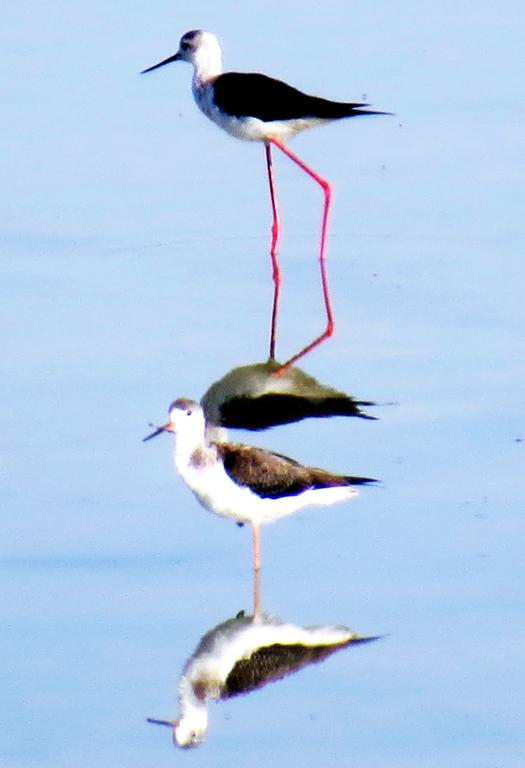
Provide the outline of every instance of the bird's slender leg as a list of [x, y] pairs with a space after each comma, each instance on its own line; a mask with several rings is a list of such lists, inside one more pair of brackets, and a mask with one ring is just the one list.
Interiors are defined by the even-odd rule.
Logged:
[[266, 157], [271, 205], [273, 218], [271, 232], [271, 248], [270, 252], [272, 268], [272, 276], [274, 288], [271, 322], [269, 356], [270, 360], [275, 360], [275, 352], [277, 329], [277, 322], [281, 282], [281, 272], [278, 257], [278, 251], [281, 232], [281, 225], [275, 189], [273, 165], [271, 151], [271, 143], [265, 142]]
[[326, 327], [322, 334], [301, 350], [286, 361], [273, 375], [279, 375], [293, 365], [301, 358], [334, 334], [335, 330], [335, 325], [326, 270], [326, 254], [328, 227], [331, 207], [332, 190], [330, 184], [308, 166], [284, 144], [275, 138], [268, 140], [282, 151], [286, 156], [294, 162], [316, 182], [321, 186], [324, 194], [324, 204], [322, 221], [319, 258], [321, 279], [324, 303], [326, 314]]
[[252, 522], [253, 561], [254, 579], [254, 617], [259, 618], [261, 611], [261, 598], [260, 573], [261, 569], [260, 550], [260, 525]]

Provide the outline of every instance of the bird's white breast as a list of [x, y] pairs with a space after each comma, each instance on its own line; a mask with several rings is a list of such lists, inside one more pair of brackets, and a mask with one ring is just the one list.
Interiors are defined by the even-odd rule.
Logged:
[[202, 506], [218, 515], [241, 522], [266, 523], [291, 514], [304, 507], [315, 505], [325, 505], [345, 500], [357, 495], [357, 490], [348, 486], [340, 486], [308, 490], [298, 495], [283, 496], [276, 498], [262, 498], [245, 486], [237, 485], [224, 470], [222, 463], [214, 462], [207, 465], [194, 466], [186, 460], [176, 456], [176, 464], [178, 472], [194, 494]]

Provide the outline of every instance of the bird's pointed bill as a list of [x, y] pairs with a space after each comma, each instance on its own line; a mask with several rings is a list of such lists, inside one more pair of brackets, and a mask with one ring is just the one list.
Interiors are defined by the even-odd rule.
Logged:
[[177, 721], [170, 721], [152, 718], [147, 718], [148, 723], [172, 728], [176, 727], [177, 723]]
[[151, 433], [145, 437], [143, 438], [143, 442], [149, 441], [163, 432], [168, 431], [170, 431], [170, 423], [167, 423], [163, 425], [158, 427]]
[[141, 71], [141, 74], [145, 74], [163, 66], [178, 60], [181, 58], [178, 52], [173, 55], [150, 67]]

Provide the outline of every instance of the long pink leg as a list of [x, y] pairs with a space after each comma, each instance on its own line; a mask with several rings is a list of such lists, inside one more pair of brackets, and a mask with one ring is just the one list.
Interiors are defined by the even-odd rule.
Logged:
[[277, 147], [322, 187], [324, 198], [319, 258], [321, 279], [324, 303], [326, 314], [326, 327], [322, 334], [283, 364], [274, 375], [279, 375], [335, 333], [335, 325], [326, 270], [326, 254], [327, 238], [332, 192], [330, 184], [308, 166], [286, 146], [277, 139], [268, 140]]
[[275, 360], [275, 353], [277, 330], [277, 322], [281, 284], [282, 280], [280, 267], [278, 259], [278, 250], [281, 232], [281, 225], [277, 202], [275, 189], [273, 165], [271, 151], [271, 146], [269, 142], [265, 143], [266, 157], [272, 212], [273, 218], [271, 232], [271, 248], [270, 252], [272, 267], [272, 276], [274, 287], [273, 304], [272, 308], [269, 356], [270, 360]]
[[259, 617], [261, 612], [261, 595], [260, 574], [261, 570], [260, 547], [260, 528], [258, 524], [252, 523], [253, 562], [254, 578], [254, 617]]

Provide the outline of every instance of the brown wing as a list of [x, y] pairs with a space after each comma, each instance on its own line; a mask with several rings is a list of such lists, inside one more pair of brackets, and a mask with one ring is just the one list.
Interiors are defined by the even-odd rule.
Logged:
[[336, 651], [354, 644], [371, 641], [377, 638], [355, 638], [344, 642], [331, 645], [305, 646], [300, 644], [286, 645], [276, 644], [256, 650], [248, 659], [241, 659], [235, 664], [226, 680], [220, 698], [228, 698], [250, 692], [271, 682], [277, 681], [313, 663], [320, 662]]
[[349, 485], [350, 483], [346, 477], [329, 473], [319, 469], [305, 467], [285, 456], [250, 446], [233, 444], [216, 444], [217, 449], [224, 463], [225, 470], [234, 482], [241, 486], [247, 487], [262, 498], [276, 498], [297, 495], [307, 490], [328, 487]]

